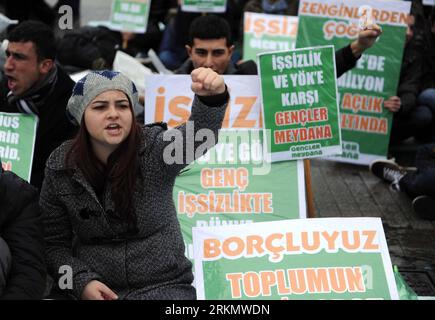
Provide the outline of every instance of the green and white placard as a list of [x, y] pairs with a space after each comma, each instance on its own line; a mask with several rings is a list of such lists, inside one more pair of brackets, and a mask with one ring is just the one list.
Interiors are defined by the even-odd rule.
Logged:
[[[194, 98], [194, 94], [191, 89], [191, 75], [150, 75], [145, 77], [145, 106], [145, 123], [166, 122], [169, 127], [174, 127], [187, 121], [191, 112], [191, 105]], [[224, 75], [224, 80], [230, 91], [230, 99], [222, 126], [222, 128], [241, 129], [256, 129], [261, 128], [262, 123], [260, 97], [260, 86], [258, 76], [250, 75]]]
[[36, 133], [37, 125], [37, 118], [32, 115], [26, 115], [18, 113], [4, 113], [0, 112], [0, 156], [2, 164], [4, 170], [12, 171], [26, 181], [30, 181]]
[[226, 6], [227, 0], [182, 0], [181, 9], [182, 11], [189, 12], [208, 12], [221, 13], [226, 11]]
[[364, 16], [371, 16], [371, 20], [382, 27], [382, 33], [375, 44], [370, 49], [366, 50], [358, 61], [356, 67], [342, 75], [337, 81], [340, 97], [339, 103], [341, 116], [340, 125], [342, 131], [343, 149], [341, 155], [331, 158], [340, 161], [361, 164], [368, 164], [375, 159], [386, 157], [388, 148], [392, 119], [392, 113], [383, 107], [384, 100], [396, 95], [396, 91], [399, 79], [406, 31], [407, 26], [406, 21], [410, 8], [411, 2], [390, 0], [379, 1], [375, 0], [366, 0], [362, 3], [358, 0], [301, 0], [299, 8], [299, 23], [297, 41], [297, 47], [301, 48], [316, 45], [333, 44], [337, 50], [348, 45], [357, 38]]
[[150, 0], [113, 0], [112, 5], [112, 9], [110, 23], [110, 28], [114, 30], [123, 31], [127, 31], [140, 33], [144, 33], [146, 32], [150, 8]]
[[295, 49], [298, 24], [298, 17], [294, 16], [266, 14], [249, 12], [244, 12], [244, 26], [243, 49], [243, 60], [255, 60], [258, 53], [271, 51]]
[[326, 299], [399, 299], [383, 228], [381, 218], [319, 218], [263, 222], [247, 225], [216, 227], [198, 227], [193, 229], [193, 234], [195, 261], [195, 284], [198, 299], [204, 300], [255, 299], [309, 300]]
[[318, 157], [335, 154], [341, 152], [341, 141], [339, 125], [334, 48], [330, 46], [323, 46], [259, 54], [259, 64], [263, 110], [264, 127], [271, 135], [264, 141], [270, 145], [271, 161], [279, 161]]
[[186, 256], [193, 260], [192, 227], [201, 226], [219, 226], [245, 224], [267, 221], [306, 218], [305, 186], [303, 161], [289, 161], [277, 163], [270, 163], [264, 155], [262, 148], [262, 135], [260, 130], [220, 130], [219, 143], [205, 155], [183, 170], [176, 179], [173, 196], [177, 211], [186, 247]]

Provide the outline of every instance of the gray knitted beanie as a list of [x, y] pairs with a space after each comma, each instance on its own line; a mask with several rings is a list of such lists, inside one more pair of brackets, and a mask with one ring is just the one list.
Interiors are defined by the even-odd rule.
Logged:
[[113, 90], [119, 90], [125, 93], [130, 101], [133, 111], [138, 101], [138, 95], [136, 87], [131, 80], [119, 72], [107, 70], [103, 70], [101, 71], [92, 71], [76, 83], [73, 89], [73, 93], [68, 102], [67, 109], [67, 113], [71, 121], [77, 124], [81, 124], [82, 117], [86, 108], [93, 99], [100, 94], [106, 91]]

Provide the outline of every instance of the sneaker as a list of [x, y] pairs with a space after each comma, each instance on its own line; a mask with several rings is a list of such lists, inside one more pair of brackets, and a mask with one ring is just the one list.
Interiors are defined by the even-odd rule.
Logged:
[[400, 191], [399, 182], [402, 177], [407, 173], [406, 169], [401, 167], [393, 161], [389, 160], [385, 160], [376, 160], [371, 163], [369, 169], [371, 172], [379, 178], [389, 183], [392, 189], [396, 191]]
[[415, 212], [416, 213], [422, 218], [430, 220], [435, 220], [435, 198], [429, 196], [424, 195], [416, 197], [412, 202], [412, 205]]

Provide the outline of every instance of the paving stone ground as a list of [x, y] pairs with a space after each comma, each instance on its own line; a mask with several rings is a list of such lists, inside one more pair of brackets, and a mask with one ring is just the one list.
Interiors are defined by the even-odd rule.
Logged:
[[381, 217], [391, 258], [393, 264], [398, 266], [400, 272], [411, 287], [418, 295], [435, 296], [435, 222], [421, 219], [413, 211], [410, 198], [406, 194], [390, 190], [389, 186], [369, 172], [368, 167], [334, 162], [325, 160], [311, 160], [311, 175], [316, 217]]

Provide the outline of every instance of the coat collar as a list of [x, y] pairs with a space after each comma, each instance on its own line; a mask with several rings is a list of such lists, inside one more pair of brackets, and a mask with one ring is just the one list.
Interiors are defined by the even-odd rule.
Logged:
[[72, 140], [68, 140], [56, 149], [50, 156], [47, 162], [47, 168], [56, 171], [71, 171], [72, 175], [71, 178], [76, 181], [85, 188], [85, 189], [98, 203], [98, 199], [96, 194], [92, 187], [89, 183], [84, 176], [82, 172], [75, 163], [73, 163], [66, 165], [66, 156], [68, 152], [72, 146]]

